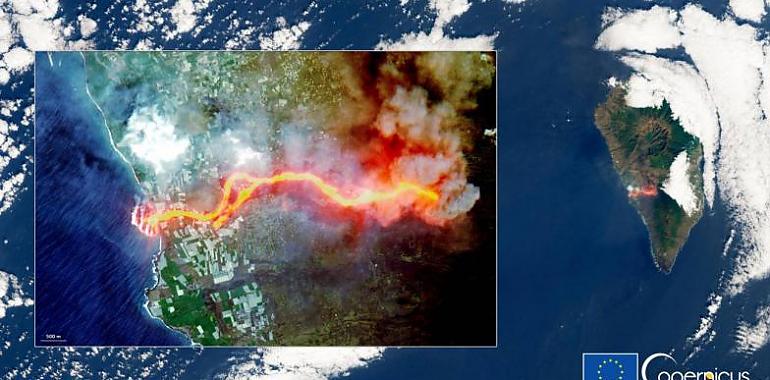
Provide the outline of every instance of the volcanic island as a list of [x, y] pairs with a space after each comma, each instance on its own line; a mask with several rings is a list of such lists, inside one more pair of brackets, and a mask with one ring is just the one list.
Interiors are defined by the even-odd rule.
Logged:
[[693, 226], [700, 220], [703, 212], [704, 199], [702, 169], [703, 149], [698, 138], [688, 133], [674, 116], [668, 102], [664, 99], [658, 107], [635, 108], [626, 104], [627, 89], [617, 85], [611, 91], [605, 103], [599, 105], [595, 111], [595, 122], [609, 149], [614, 167], [627, 191], [629, 200], [641, 217], [648, 230], [653, 258], [659, 269], [667, 273], [671, 271], [679, 252], [685, 243]]

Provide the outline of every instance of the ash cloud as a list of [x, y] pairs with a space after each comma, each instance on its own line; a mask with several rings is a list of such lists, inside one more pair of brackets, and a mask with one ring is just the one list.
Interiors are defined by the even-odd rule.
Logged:
[[[484, 131], [467, 115], [478, 108], [477, 94], [492, 87], [495, 73], [494, 56], [490, 53], [462, 53], [431, 52], [422, 54], [402, 53], [383, 53], [365, 57], [363, 62], [348, 62], [345, 56], [333, 57], [340, 60], [346, 90], [339, 112], [351, 117], [349, 122], [332, 120], [327, 130], [335, 136], [335, 142], [341, 142], [343, 149], [355, 151], [370, 183], [394, 184], [404, 180], [433, 188], [441, 194], [439, 203], [428, 208], [406, 201], [395, 207], [380, 207], [375, 216], [384, 224], [390, 223], [409, 209], [416, 209], [420, 217], [427, 222], [442, 225], [468, 212], [474, 205], [481, 195], [478, 187], [468, 182], [468, 166], [465, 155], [472, 151], [474, 138]], [[352, 103], [357, 114], [350, 115], [351, 109], [344, 109]]]
[[[474, 223], [468, 214], [484, 195], [482, 188], [468, 179], [471, 173], [467, 158], [477, 154], [475, 144], [483, 139], [484, 128], [476, 119], [481, 92], [494, 90], [495, 66], [493, 53], [369, 53], [325, 53], [317, 60], [336, 74], [332, 77], [304, 77], [301, 72], [295, 76], [317, 87], [324, 87], [330, 80], [338, 85], [331, 95], [322, 99], [311, 97], [288, 108], [286, 120], [262, 119], [252, 122], [228, 123], [232, 136], [239, 136], [239, 143], [265, 155], [255, 175], [267, 175], [285, 170], [313, 172], [351, 195], [362, 188], [389, 189], [403, 180], [431, 188], [440, 194], [439, 202], [427, 204], [416, 197], [405, 196], [389, 202], [372, 204], [364, 210], [337, 210], [333, 207], [324, 207], [324, 201], [309, 187], [290, 185], [290, 190], [273, 192], [281, 201], [260, 200], [242, 211], [244, 215], [267, 212], [265, 208], [282, 207], [284, 212], [312, 215], [309, 219], [302, 216], [305, 234], [290, 237], [305, 248], [291, 247], [292, 253], [304, 252], [301, 257], [332, 247], [340, 248], [335, 242], [344, 241], [349, 250], [362, 254], [396, 239], [382, 230], [403, 225], [441, 246], [440, 251], [453, 252], [467, 250]], [[300, 85], [305, 92], [309, 84], [281, 83], [282, 93], [267, 102], [264, 109], [272, 109], [284, 99], [294, 99]], [[330, 241], [321, 239], [309, 230], [321, 231], [334, 238]], [[224, 141], [223, 148], [234, 150], [234, 145]], [[277, 245], [278, 251], [286, 251], [287, 246]], [[341, 227], [329, 230], [326, 225], [336, 225]], [[271, 86], [262, 83], [259, 91]], [[249, 133], [260, 136], [249, 139]], [[284, 221], [295, 220], [290, 215]]]

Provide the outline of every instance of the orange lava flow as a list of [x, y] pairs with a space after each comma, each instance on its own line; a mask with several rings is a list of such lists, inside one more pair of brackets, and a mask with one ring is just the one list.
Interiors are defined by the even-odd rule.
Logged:
[[[338, 188], [328, 183], [321, 178], [311, 173], [286, 171], [269, 177], [255, 177], [245, 173], [237, 172], [228, 177], [223, 187], [223, 196], [215, 209], [206, 213], [185, 209], [171, 209], [160, 212], [154, 212], [142, 221], [149, 226], [149, 231], [156, 232], [160, 223], [180, 218], [184, 218], [211, 223], [213, 228], [218, 229], [246, 202], [250, 199], [253, 193], [260, 187], [286, 182], [302, 182], [311, 184], [330, 200], [342, 207], [353, 207], [392, 200], [406, 193], [411, 193], [422, 199], [435, 203], [439, 198], [439, 194], [430, 189], [411, 182], [400, 182], [392, 189], [385, 191], [380, 191], [369, 189], [364, 189], [354, 196], [348, 197], [342, 194]], [[232, 198], [233, 188], [238, 183], [244, 183], [248, 186], [238, 190], [236, 198]]]
[[629, 197], [634, 199], [642, 197], [653, 197], [657, 196], [658, 192], [657, 188], [653, 185], [647, 185], [641, 188], [633, 188], [629, 190], [628, 195]]

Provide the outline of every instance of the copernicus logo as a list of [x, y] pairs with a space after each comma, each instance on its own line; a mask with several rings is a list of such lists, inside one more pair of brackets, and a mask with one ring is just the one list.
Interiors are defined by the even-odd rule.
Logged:
[[667, 370], [663, 370], [656, 373], [652, 371], [648, 375], [648, 368], [653, 361], [661, 360], [673, 362], [674, 365], [678, 364], [674, 358], [667, 354], [663, 353], [656, 353], [647, 357], [644, 361], [641, 368], [641, 374], [642, 380], [751, 380], [749, 371], [727, 371], [716, 368], [705, 370], [691, 371], [693, 370], [677, 370], [671, 371]]
[[583, 380], [638, 380], [638, 354], [634, 353], [583, 353]]

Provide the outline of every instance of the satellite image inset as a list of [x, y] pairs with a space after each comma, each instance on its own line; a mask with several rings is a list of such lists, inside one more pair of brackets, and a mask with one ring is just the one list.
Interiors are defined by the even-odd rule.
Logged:
[[404, 346], [494, 346], [496, 342], [496, 168], [495, 52], [112, 52], [39, 52], [36, 56], [36, 280], [35, 337], [37, 345], [95, 346], [255, 346], [278, 345], [307, 346], [395, 345]]

